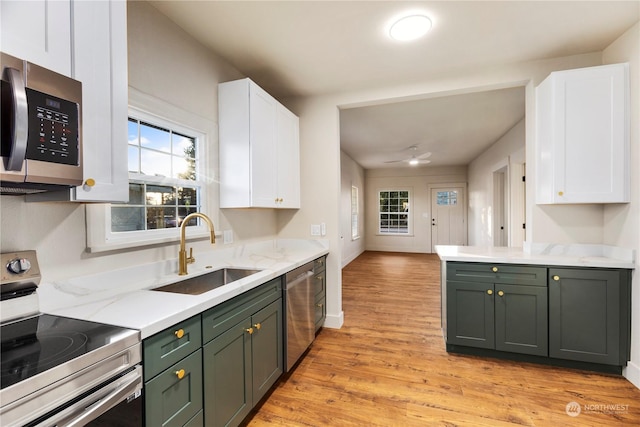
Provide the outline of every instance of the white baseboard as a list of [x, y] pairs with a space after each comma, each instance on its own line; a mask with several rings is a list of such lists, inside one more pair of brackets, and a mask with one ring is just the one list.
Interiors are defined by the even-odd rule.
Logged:
[[344, 312], [342, 311], [337, 315], [327, 314], [325, 320], [324, 324], [323, 326], [328, 328], [339, 329], [341, 328], [344, 322]]
[[362, 250], [350, 256], [343, 260], [342, 264], [342, 268], [346, 267], [346, 266], [354, 260], [364, 252], [364, 249], [362, 249]]
[[640, 389], [640, 366], [632, 362], [628, 362], [626, 367], [623, 370], [623, 376], [630, 382], [635, 386]]

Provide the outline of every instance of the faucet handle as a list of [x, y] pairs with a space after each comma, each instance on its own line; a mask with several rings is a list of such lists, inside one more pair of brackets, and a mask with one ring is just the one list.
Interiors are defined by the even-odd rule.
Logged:
[[195, 258], [193, 256], [193, 247], [189, 248], [189, 256], [187, 258], [187, 264], [193, 263], [195, 262]]

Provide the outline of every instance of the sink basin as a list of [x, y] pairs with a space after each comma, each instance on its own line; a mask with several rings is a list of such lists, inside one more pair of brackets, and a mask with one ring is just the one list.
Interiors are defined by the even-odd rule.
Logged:
[[234, 268], [224, 268], [202, 275], [191, 278], [175, 283], [152, 289], [158, 291], [193, 295], [198, 295], [241, 279], [256, 273], [262, 270]]

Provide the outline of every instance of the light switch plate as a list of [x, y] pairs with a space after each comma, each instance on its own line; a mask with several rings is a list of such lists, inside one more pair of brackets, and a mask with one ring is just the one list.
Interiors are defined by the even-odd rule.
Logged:
[[311, 227], [311, 235], [314, 236], [320, 236], [321, 234], [321, 226], [318, 224], [312, 224]]
[[231, 230], [224, 230], [223, 233], [223, 244], [229, 244], [233, 242], [233, 231]]

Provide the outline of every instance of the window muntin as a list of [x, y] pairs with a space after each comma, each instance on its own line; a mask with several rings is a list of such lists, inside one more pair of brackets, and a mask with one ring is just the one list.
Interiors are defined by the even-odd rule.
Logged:
[[409, 190], [384, 190], [379, 192], [379, 234], [396, 234], [405, 235], [410, 233], [410, 217]]
[[[199, 181], [197, 149], [198, 137], [184, 135], [188, 132], [178, 132], [156, 124], [130, 117], [128, 124], [129, 153], [128, 158], [129, 182], [129, 202], [124, 204], [111, 204], [111, 233], [120, 233], [150, 231], [179, 227], [182, 219], [191, 213], [201, 211], [203, 182]], [[200, 221], [194, 219], [186, 226], [198, 226]]]

